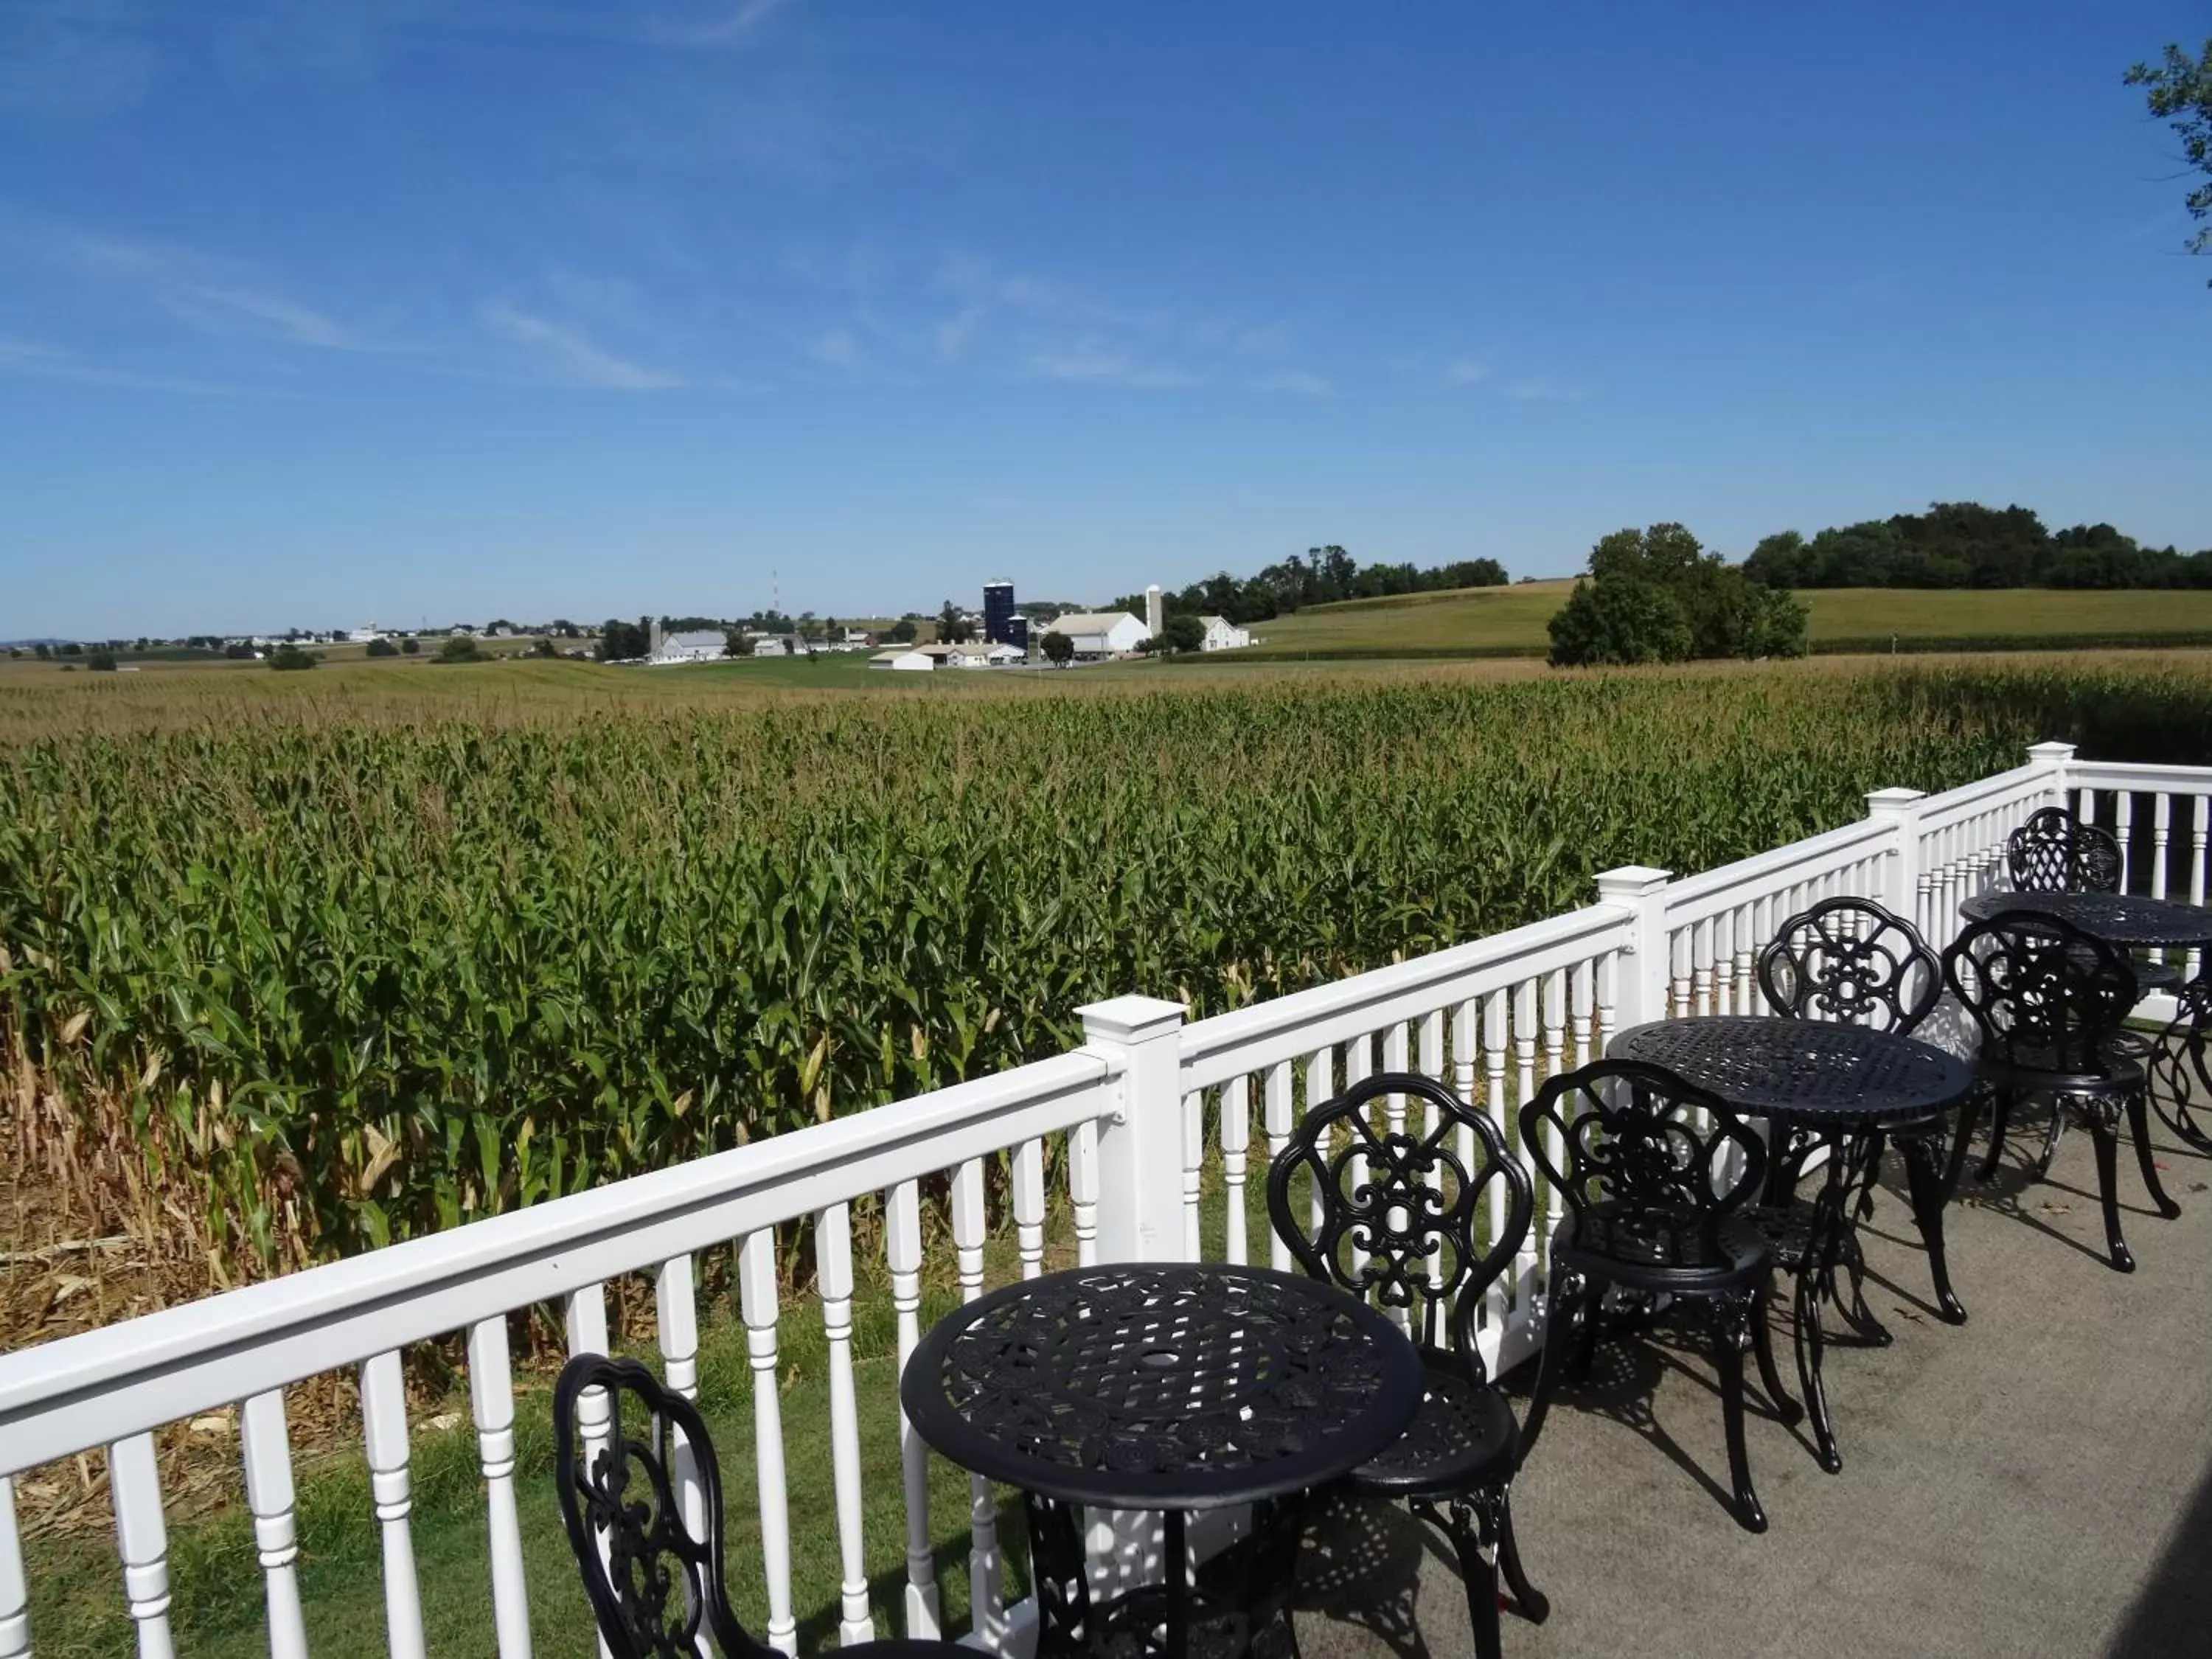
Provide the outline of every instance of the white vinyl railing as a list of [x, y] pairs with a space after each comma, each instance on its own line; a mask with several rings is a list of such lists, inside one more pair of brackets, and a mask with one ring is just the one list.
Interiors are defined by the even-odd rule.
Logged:
[[[1605, 872], [1588, 908], [1190, 1024], [1178, 1003], [1128, 995], [1080, 1011], [1087, 1042], [1075, 1052], [579, 1194], [0, 1358], [0, 1659], [31, 1652], [28, 1598], [9, 1478], [51, 1461], [104, 1448], [121, 1564], [119, 1591], [144, 1659], [171, 1654], [167, 1528], [155, 1431], [234, 1404], [276, 1659], [307, 1653], [284, 1388], [335, 1370], [357, 1373], [374, 1508], [382, 1541], [387, 1649], [398, 1659], [428, 1650], [410, 1530], [410, 1439], [401, 1358], [408, 1346], [462, 1334], [487, 1515], [494, 1623], [501, 1659], [529, 1659], [532, 1597], [576, 1593], [525, 1582], [507, 1316], [540, 1303], [561, 1305], [572, 1352], [605, 1349], [609, 1280], [651, 1273], [658, 1347], [671, 1385], [697, 1390], [696, 1256], [735, 1245], [738, 1310], [752, 1380], [759, 1563], [770, 1643], [796, 1650], [785, 1448], [793, 1434], [830, 1438], [842, 1642], [876, 1637], [869, 1572], [903, 1565], [901, 1635], [942, 1634], [930, 1521], [928, 1455], [902, 1419], [900, 1476], [905, 1523], [892, 1560], [868, 1557], [852, 1341], [856, 1295], [852, 1206], [880, 1199], [884, 1267], [902, 1364], [921, 1335], [926, 1180], [948, 1191], [953, 1277], [969, 1299], [985, 1287], [986, 1161], [1005, 1157], [1018, 1271], [1034, 1276], [1047, 1261], [1048, 1148], [1065, 1173], [1065, 1251], [1079, 1262], [1201, 1258], [1210, 1170], [1224, 1197], [1218, 1252], [1232, 1261], [1288, 1260], [1261, 1219], [1254, 1136], [1279, 1152], [1304, 1106], [1378, 1070], [1416, 1070], [1449, 1084], [1519, 1144], [1516, 1115], [1547, 1073], [1589, 1060], [1625, 1027], [1670, 1014], [1753, 1011], [1755, 953], [1796, 908], [1838, 893], [1875, 897], [1914, 921], [1939, 948], [1954, 933], [1957, 902], [1998, 876], [2005, 836], [2038, 806], [2066, 800], [2116, 830], [2130, 860], [2130, 890], [2203, 898], [2212, 769], [2080, 763], [2065, 744], [2039, 744], [2022, 768], [1939, 795], [1876, 790], [1861, 821], [1681, 881], [1639, 866]], [[810, 1223], [830, 1382], [825, 1420], [787, 1424], [780, 1379], [777, 1227]], [[1478, 1322], [1485, 1360], [1506, 1370], [1538, 1346], [1552, 1197], [1540, 1191], [1535, 1225]], [[1022, 1655], [1034, 1638], [1033, 1605], [1006, 1606], [990, 1487], [969, 1481], [971, 1642]], [[1384, 1102], [1401, 1126], [1406, 1100]]]

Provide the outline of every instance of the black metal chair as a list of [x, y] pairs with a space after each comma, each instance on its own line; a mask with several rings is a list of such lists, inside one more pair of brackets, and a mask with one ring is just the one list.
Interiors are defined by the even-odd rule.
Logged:
[[[1743, 1349], [1754, 1347], [1769, 1395], [1786, 1402], [1765, 1335], [1765, 1300], [1770, 1291], [1774, 1247], [1747, 1210], [1767, 1169], [1766, 1144], [1729, 1105], [1662, 1067], [1630, 1060], [1603, 1060], [1549, 1079], [1520, 1113], [1521, 1146], [1568, 1208], [1550, 1240], [1550, 1291], [1538, 1375], [1522, 1431], [1524, 1457], [1537, 1442], [1571, 1329], [1578, 1328], [1584, 1352], [1595, 1339], [1597, 1317], [1607, 1289], [1707, 1303], [1720, 1381], [1736, 1519], [1748, 1532], [1764, 1532], [1768, 1523], [1751, 1480], [1744, 1431]], [[1565, 1152], [1563, 1168], [1550, 1150], [1554, 1143]]]
[[[780, 1654], [748, 1635], [730, 1609], [723, 1574], [723, 1516], [718, 1465], [704, 1421], [690, 1401], [664, 1386], [644, 1364], [631, 1359], [580, 1353], [565, 1364], [555, 1389], [556, 1487], [562, 1516], [599, 1632], [615, 1659], [698, 1659], [702, 1625], [723, 1659], [781, 1659]], [[951, 1642], [884, 1640], [841, 1650], [869, 1659], [961, 1659], [969, 1650]], [[610, 1409], [607, 1438], [594, 1456], [579, 1432], [577, 1402], [593, 1388], [605, 1390]], [[697, 1536], [686, 1525], [679, 1490], [684, 1458], [697, 1485], [705, 1534]]]
[[2212, 1132], [2197, 1120], [2197, 1110], [2212, 1109], [2212, 982], [2200, 977], [2177, 991], [2175, 1017], [2150, 1046], [2148, 1085], [2152, 1107], [2176, 1133], [2201, 1152], [2212, 1152]]
[[[1943, 987], [1941, 961], [1911, 923], [1870, 899], [1841, 896], [1826, 900], [1785, 921], [1757, 960], [1757, 976], [1764, 998], [1773, 1012], [1784, 1018], [1824, 1018], [1907, 1036], [1925, 1022], [1941, 1000]], [[1894, 1130], [1914, 1182], [1936, 1179], [1947, 1114]], [[1863, 1175], [1856, 1210], [1857, 1219], [1869, 1219], [1889, 1134], [1877, 1130], [1866, 1138]], [[1942, 1275], [1941, 1240], [1930, 1239], [1932, 1264]], [[1947, 1284], [1939, 1290], [1947, 1304], [1952, 1300]]]
[[2123, 862], [2118, 841], [2111, 835], [2061, 805], [2039, 808], [2008, 836], [2005, 852], [2012, 890], [2023, 892], [2118, 892], [2122, 883]]
[[[2124, 880], [2124, 861], [2119, 843], [2111, 833], [2082, 820], [2067, 807], [2040, 808], [2007, 839], [2007, 862], [2013, 890], [2021, 892], [2120, 892]], [[2139, 957], [2134, 958], [2139, 992], [2172, 990], [2181, 985], [2183, 975], [2179, 963]]]
[[[1945, 981], [1982, 1033], [1977, 1067], [1995, 1102], [1990, 1144], [1981, 1173], [1985, 1182], [1998, 1170], [2012, 1109], [2023, 1097], [2051, 1096], [2053, 1115], [2038, 1174], [2047, 1172], [2070, 1105], [2093, 1136], [2111, 1263], [2121, 1272], [2136, 1266], [2122, 1233], [2117, 1200], [2117, 1126], [2125, 1110], [2146, 1188], [2163, 1216], [2179, 1212], [2158, 1181], [2148, 1131], [2147, 1077], [2140, 1049], [2122, 1041], [2124, 1023], [2137, 1000], [2138, 981], [2129, 957], [2114, 946], [2055, 917], [2028, 912], [2007, 912], [1966, 927], [1943, 956]], [[1953, 1156], [1954, 1178], [1965, 1154], [1975, 1109], [1971, 1103]]]
[[[1498, 1576], [1502, 1572], [1522, 1613], [1534, 1623], [1548, 1617], [1548, 1601], [1529, 1583], [1518, 1554], [1510, 1517], [1510, 1485], [1524, 1453], [1511, 1408], [1488, 1379], [1474, 1327], [1486, 1293], [1525, 1239], [1534, 1209], [1530, 1181], [1490, 1120], [1435, 1080], [1409, 1073], [1373, 1075], [1308, 1113], [1269, 1171], [1268, 1201], [1272, 1224], [1304, 1271], [1407, 1316], [1426, 1370], [1426, 1392], [1413, 1425], [1392, 1448], [1348, 1477], [1350, 1497], [1401, 1501], [1451, 1541], [1460, 1562], [1478, 1659], [1498, 1659]], [[1376, 1102], [1391, 1095], [1434, 1108], [1433, 1128], [1377, 1131], [1370, 1116]], [[1303, 1170], [1319, 1203], [1317, 1226], [1294, 1200], [1293, 1180]], [[1480, 1212], [1493, 1190], [1504, 1195], [1486, 1230]], [[1474, 1153], [1470, 1164], [1455, 1145], [1463, 1136]]]

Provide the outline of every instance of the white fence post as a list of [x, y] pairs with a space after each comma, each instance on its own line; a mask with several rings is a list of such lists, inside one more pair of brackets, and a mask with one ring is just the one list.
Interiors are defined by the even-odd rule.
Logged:
[[1595, 879], [1601, 903], [1620, 906], [1634, 912], [1629, 942], [1624, 949], [1623, 970], [1617, 975], [1615, 1018], [1620, 1030], [1667, 1017], [1671, 957], [1663, 918], [1669, 872], [1649, 866], [1629, 866], [1599, 873]]
[[2031, 745], [2027, 750], [2030, 763], [2045, 768], [2049, 774], [2048, 790], [2063, 805], [2069, 785], [2069, 769], [2076, 752], [2075, 744], [2051, 741]]
[[1919, 803], [1925, 799], [1924, 793], [1900, 787], [1869, 791], [1865, 797], [1869, 818], [1888, 825], [1893, 845], [1885, 860], [1882, 902], [1893, 913], [1920, 927], [1923, 920], [1918, 914], [1918, 895], [1921, 873]]
[[1098, 1139], [1098, 1259], [1101, 1263], [1182, 1260], [1185, 1256], [1182, 1104], [1179, 1083], [1183, 1005], [1158, 999], [1127, 995], [1078, 1009], [1087, 1039], [1085, 1048], [1119, 1067], [1118, 1109], [1101, 1124]]

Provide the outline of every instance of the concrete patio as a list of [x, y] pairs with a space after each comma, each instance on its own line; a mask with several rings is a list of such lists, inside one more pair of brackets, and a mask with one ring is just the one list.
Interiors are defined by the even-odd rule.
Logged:
[[[1819, 1469], [1806, 1437], [1753, 1405], [1750, 1455], [1772, 1529], [1762, 1537], [1741, 1533], [1722, 1505], [1726, 1454], [1702, 1317], [1601, 1350], [1587, 1386], [1562, 1390], [1514, 1498], [1522, 1555], [1553, 1612], [1542, 1627], [1506, 1615], [1505, 1650], [1522, 1659], [1609, 1656], [2097, 1656], [2212, 1655], [2212, 1162], [2154, 1123], [2162, 1177], [2184, 1213], [2161, 1220], [2144, 1200], [2130, 1147], [2122, 1151], [2123, 1220], [2140, 1268], [2125, 1277], [2106, 1267], [2088, 1137], [2069, 1131], [2047, 1182], [2033, 1179], [2044, 1115], [2033, 1109], [1988, 1187], [1968, 1182], [1948, 1217], [1953, 1276], [1971, 1322], [1954, 1328], [1933, 1316], [1925, 1267], [1899, 1191], [1890, 1186], [1863, 1233], [1874, 1275], [1868, 1299], [1897, 1338], [1887, 1351], [1832, 1344], [1825, 1370], [1845, 1467], [1833, 1476]], [[1467, 1612], [1449, 1555], [1398, 1513], [1340, 1516], [1302, 1574], [1297, 1628], [1304, 1659], [1415, 1659], [1468, 1653]], [[1794, 1387], [1784, 1328], [1779, 1352]]]

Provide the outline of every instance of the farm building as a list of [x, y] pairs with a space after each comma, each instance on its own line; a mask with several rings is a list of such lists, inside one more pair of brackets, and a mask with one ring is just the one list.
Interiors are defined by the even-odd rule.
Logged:
[[1232, 624], [1224, 617], [1218, 616], [1206, 616], [1200, 618], [1205, 629], [1201, 650], [1208, 652], [1241, 648], [1252, 643], [1249, 630]]
[[1150, 635], [1143, 622], [1130, 613], [1068, 613], [1054, 621], [1050, 629], [1071, 639], [1076, 658], [1095, 659], [1131, 653]]
[[937, 661], [926, 649], [904, 647], [878, 651], [870, 659], [869, 669], [907, 672], [931, 672], [937, 666]]
[[777, 635], [759, 635], [752, 636], [751, 654], [757, 658], [779, 658], [792, 654], [787, 636]]
[[684, 631], [663, 635], [650, 660], [656, 665], [718, 661], [727, 655], [726, 637], [720, 630], [708, 629]]

